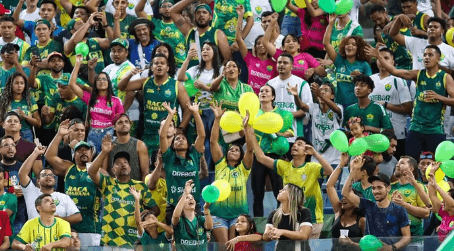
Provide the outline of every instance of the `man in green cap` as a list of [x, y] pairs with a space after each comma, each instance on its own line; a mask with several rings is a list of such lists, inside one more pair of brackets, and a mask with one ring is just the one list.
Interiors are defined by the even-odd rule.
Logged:
[[174, 52], [176, 65], [179, 69], [187, 56], [185, 41], [185, 37], [173, 22], [170, 16], [170, 8], [172, 8], [174, 4], [174, 0], [159, 0], [159, 12], [162, 18], [163, 19], [156, 19], [153, 15], [149, 15], [144, 11], [146, 0], [140, 0], [135, 9], [137, 16], [150, 19], [153, 23], [155, 27], [153, 31], [153, 34], [155, 38], [162, 42], [168, 43], [174, 50]]
[[223, 62], [225, 62], [231, 57], [231, 53], [226, 35], [222, 30], [211, 27], [210, 24], [213, 18], [210, 6], [206, 4], [200, 4], [195, 7], [195, 21], [196, 27], [193, 27], [192, 24], [186, 22], [181, 13], [185, 8], [191, 4], [194, 0], [182, 0], [173, 6], [170, 10], [170, 16], [178, 28], [186, 38], [186, 49], [188, 52], [191, 47], [197, 48], [198, 56], [193, 58], [189, 64], [188, 68], [199, 64], [201, 59], [201, 48], [203, 48], [203, 44], [208, 41], [214, 43], [218, 46], [223, 57]]
[[137, 19], [137, 17], [127, 14], [126, 10], [129, 4], [128, 0], [114, 0], [113, 5], [116, 11], [113, 15], [109, 13], [106, 13], [107, 20], [108, 24], [113, 24], [114, 30], [119, 28], [120, 33], [119, 35], [116, 31], [114, 32], [115, 36], [115, 37], [119, 37], [127, 39], [133, 38], [133, 35], [128, 33], [128, 28], [131, 23], [135, 20]]
[[16, 72], [20, 72], [21, 73], [25, 76], [27, 75], [23, 68], [22, 67], [19, 61], [19, 54], [18, 56], [19, 47], [17, 44], [9, 43], [5, 44], [7, 45], [2, 46], [0, 50], [2, 62], [4, 66], [0, 67], [0, 92], [2, 92], [5, 87], [8, 78]]

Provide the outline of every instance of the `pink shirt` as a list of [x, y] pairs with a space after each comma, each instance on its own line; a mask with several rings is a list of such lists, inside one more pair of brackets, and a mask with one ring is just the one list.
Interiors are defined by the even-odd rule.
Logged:
[[[307, 80], [305, 77], [305, 72], [310, 68], [317, 68], [320, 64], [314, 57], [307, 53], [303, 52], [294, 57], [294, 62], [293, 67], [292, 74], [297, 76], [303, 79]], [[276, 49], [276, 53], [273, 57], [276, 61], [277, 62], [278, 57], [283, 53], [285, 52], [280, 49]]]
[[244, 60], [246, 62], [248, 69], [248, 84], [253, 88], [254, 92], [258, 95], [261, 87], [266, 84], [267, 81], [277, 76], [278, 74], [276, 68], [276, 63], [270, 58], [264, 61], [257, 57], [253, 56], [251, 52], [248, 52]]
[[[91, 127], [96, 128], [104, 128], [113, 126], [113, 121], [116, 114], [124, 113], [124, 109], [122, 103], [120, 99], [114, 96], [112, 96], [111, 100], [112, 104], [110, 107], [107, 103], [107, 98], [102, 96], [98, 96], [98, 99], [95, 106], [90, 108]], [[91, 93], [84, 91], [83, 94], [82, 100], [88, 105], [91, 97]]]
[[324, 14], [319, 16], [310, 18], [311, 23], [310, 27], [305, 21], [306, 9], [298, 8], [298, 15], [301, 20], [302, 39], [300, 43], [301, 45], [301, 50], [304, 51], [309, 48], [314, 47], [319, 50], [324, 50], [323, 39], [326, 29], [328, 25], [328, 15]]
[[439, 241], [441, 242], [445, 241], [444, 240], [447, 236], [454, 228], [454, 215], [450, 216], [448, 212], [444, 210], [443, 206], [442, 206], [439, 211], [438, 213], [441, 218], [442, 218], [441, 223], [439, 227], [438, 233]]

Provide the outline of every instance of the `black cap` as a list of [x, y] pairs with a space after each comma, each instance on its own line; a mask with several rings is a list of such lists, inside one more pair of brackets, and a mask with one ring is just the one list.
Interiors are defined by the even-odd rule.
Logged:
[[16, 116], [20, 119], [18, 120], [22, 120], [21, 116], [16, 112], [14, 111], [11, 111], [7, 112], [4, 118], [6, 120], [7, 117], [12, 116], [10, 115]]
[[368, 179], [368, 182], [371, 183], [378, 180], [383, 182], [387, 184], [388, 187], [390, 184], [390, 178], [385, 174], [381, 172], [374, 176], [370, 176]]
[[84, 126], [84, 121], [83, 121], [79, 118], [75, 118], [71, 120], [69, 124], [69, 128], [70, 127], [76, 124], [83, 124]]
[[9, 53], [14, 50], [16, 50], [16, 52], [19, 52], [20, 48], [17, 44], [9, 43], [8, 43], [2, 47], [0, 51], [1, 54], [4, 54], [5, 52]]
[[[147, 25], [151, 30], [152, 33], [155, 28], [155, 25], [149, 19], [145, 18], [139, 18], [133, 21], [132, 21], [128, 28], [128, 31], [130, 35], [136, 36], [135, 31], [135, 27], [143, 24]], [[152, 35], [151, 33], [150, 35]]]
[[121, 158], [126, 158], [129, 164], [130, 160], [130, 156], [129, 153], [125, 152], [126, 151], [122, 151], [120, 152], [119, 152], [114, 155], [113, 162], [117, 161], [116, 160], [116, 159]]

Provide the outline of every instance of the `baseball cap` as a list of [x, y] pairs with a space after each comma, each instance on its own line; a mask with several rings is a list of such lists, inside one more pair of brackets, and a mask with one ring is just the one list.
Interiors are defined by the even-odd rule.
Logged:
[[174, 1], [172, 0], [160, 0], [159, 2], [159, 6], [160, 6], [164, 3], [168, 2], [174, 4]]
[[83, 147], [87, 147], [85, 148], [91, 149], [92, 147], [91, 145], [84, 141], [79, 141], [81, 142], [78, 142], [75, 146], [74, 150], [76, 151], [80, 148]]
[[125, 39], [121, 38], [117, 38], [110, 43], [110, 47], [113, 47], [115, 45], [119, 45], [125, 48], [125, 49], [129, 49], [129, 42]]
[[66, 26], [66, 30], [71, 31], [74, 27], [75, 23], [79, 21], [80, 20], [82, 19], [79, 18], [75, 18], [77, 19], [72, 19], [68, 22]]
[[390, 178], [385, 174], [381, 172], [374, 176], [370, 176], [368, 179], [368, 182], [371, 183], [378, 180], [383, 182], [389, 186], [390, 184]]
[[50, 58], [54, 56], [58, 56], [63, 59], [63, 55], [60, 53], [56, 51], [54, 51], [50, 53], [47, 57], [48, 60], [50, 60]]
[[10, 43], [8, 43], [2, 47], [0, 53], [2, 54], [6, 52], [9, 53], [14, 50], [19, 51], [20, 49], [20, 47], [16, 44]]
[[420, 161], [424, 159], [428, 159], [435, 160], [434, 158], [434, 154], [433, 153], [429, 151], [424, 151], [426, 152], [422, 152], [420, 155]]
[[34, 26], [35, 30], [37, 26], [41, 24], [45, 24], [46, 25], [50, 28], [51, 28], [51, 25], [48, 20], [44, 19], [39, 19], [35, 21], [35, 28]]
[[114, 155], [113, 162], [117, 161], [116, 160], [116, 159], [121, 158], [126, 158], [129, 164], [130, 160], [130, 156], [129, 153], [128, 153], [124, 151], [121, 151], [119, 152]]
[[212, 15], [212, 11], [210, 6], [207, 4], [200, 4], [196, 6], [194, 10], [194, 12], [197, 12], [198, 9], [202, 8], [207, 10], [210, 14], [211, 15]]
[[4, 8], [6, 7], [2, 4], [0, 4], [0, 15], [11, 14], [11, 10]]
[[121, 113], [119, 114], [115, 114], [113, 120], [113, 124], [115, 125], [118, 120], [122, 117], [124, 116], [128, 118], [128, 120], [130, 120], [129, 116], [125, 113]]

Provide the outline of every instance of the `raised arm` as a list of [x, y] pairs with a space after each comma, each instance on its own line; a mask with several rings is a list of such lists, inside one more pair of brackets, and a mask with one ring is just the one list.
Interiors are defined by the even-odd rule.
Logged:
[[22, 10], [22, 7], [25, 1], [26, 0], [19, 0], [17, 5], [15, 11], [14, 11], [12, 16], [15, 21], [15, 24], [22, 28], [24, 25], [25, 21], [22, 19], [20, 19], [20, 14]]
[[337, 17], [336, 15], [332, 14], [330, 14], [329, 17], [329, 23], [327, 27], [324, 35], [323, 42], [326, 52], [330, 59], [334, 62], [336, 59], [338, 55], [338, 54], [335, 50], [333, 45], [331, 43], [331, 39], [332, 31], [334, 27], [335, 21]]
[[270, 23], [265, 31], [265, 33], [262, 39], [262, 43], [265, 48], [270, 55], [271, 56], [273, 57], [276, 53], [276, 51], [277, 51], [275, 46], [271, 41], [271, 35], [277, 23], [278, 14], [277, 13], [273, 13], [272, 15], [272, 19]]
[[405, 37], [404, 35], [400, 33], [400, 31], [402, 24], [405, 24], [405, 26], [410, 27], [411, 25], [411, 21], [406, 15], [402, 14], [395, 18], [391, 27], [389, 31], [389, 36], [396, 42], [401, 45], [405, 47]]
[[138, 236], [142, 236], [144, 232], [144, 228], [143, 228], [141, 223], [140, 208], [141, 208], [140, 201], [140, 191], [137, 191], [134, 186], [131, 186], [130, 189], [130, 193], [133, 195], [135, 200], [134, 205], [134, 216], [138, 232]]
[[352, 189], [353, 178], [355, 170], [359, 170], [364, 164], [365, 160], [362, 156], [358, 156], [350, 162], [350, 169], [351, 171], [344, 186], [342, 190], [342, 195], [355, 206], [359, 207], [360, 202], [360, 198], [355, 194], [354, 193]]
[[142, 70], [139, 68], [134, 68], [127, 74], [121, 79], [117, 86], [119, 90], [126, 91], [130, 91], [141, 90], [147, 78], [141, 78], [134, 80], [130, 81], [130, 80], [134, 75], [139, 74]]
[[349, 157], [348, 153], [342, 153], [340, 160], [340, 163], [330, 176], [327, 182], [326, 187], [327, 194], [331, 204], [333, 208], [334, 213], [337, 214], [341, 212], [342, 207], [337, 192], [335, 188], [335, 185], [339, 177], [342, 172], [342, 169], [347, 165]]
[[155, 166], [155, 168], [151, 174], [150, 179], [149, 177], [147, 185], [150, 190], [150, 191], [154, 191], [156, 189], [156, 185], [158, 181], [161, 176], [161, 173], [163, 168], [163, 164], [162, 155], [160, 149], [159, 149], [157, 154], [156, 156], [156, 160], [154, 164]]
[[298, 14], [298, 9], [300, 9], [296, 6], [292, 4], [290, 0], [288, 0], [287, 3], [286, 7], [292, 12], [296, 14]]
[[89, 169], [87, 171], [93, 182], [98, 186], [100, 186], [101, 177], [100, 174], [100, 170], [103, 164], [105, 158], [107, 158], [109, 154], [115, 146], [112, 142], [112, 136], [110, 135], [106, 135], [102, 140], [102, 150], [93, 162]]
[[46, 146], [36, 146], [34, 150], [31, 155], [27, 158], [20, 168], [18, 172], [19, 178], [19, 182], [22, 187], [26, 187], [29, 183], [31, 181], [29, 177], [29, 174], [31, 170], [36, 159], [40, 156], [44, 154], [46, 150]]
[[223, 79], [224, 79], [226, 69], [225, 66], [221, 74], [217, 77], [211, 82], [210, 91], [211, 92], [215, 92], [219, 90], [220, 89], [220, 85]]
[[262, 164], [271, 169], [274, 169], [274, 159], [269, 157], [265, 155], [263, 151], [259, 145], [257, 141], [257, 138], [254, 136], [252, 139], [253, 148], [255, 152], [256, 159]]
[[217, 44], [223, 58], [223, 62], [221, 63], [226, 63], [231, 57], [232, 55], [229, 44], [227, 38], [227, 37], [224, 32], [220, 29], [216, 30]]
[[[407, 170], [403, 173], [403, 177], [408, 180], [411, 185], [414, 186], [421, 200], [425, 205], [428, 208], [432, 207], [430, 199], [428, 193], [424, 190], [423, 185], [417, 182], [412, 172], [408, 170]], [[421, 218], [427, 218], [429, 215], [430, 211], [428, 209], [427, 212], [427, 216], [425, 217], [421, 216]], [[413, 215], [417, 216], [414, 214], [413, 214]]]
[[190, 112], [188, 107], [186, 104], [190, 103], [191, 101], [185, 87], [184, 86], [181, 82], [177, 82], [178, 88], [178, 94], [177, 98], [181, 108], [182, 112], [182, 118], [180, 123], [178, 126], [179, 128], [186, 129], [186, 128], [189, 123], [191, 116], [191, 112]]
[[315, 150], [312, 146], [308, 145], [306, 145], [305, 148], [305, 153], [311, 155], [316, 158], [321, 165], [323, 169], [323, 174], [326, 175], [330, 175], [333, 171], [333, 169], [329, 162], [325, 159], [324, 159], [322, 155]]
[[209, 206], [210, 208], [210, 203], [206, 203], [205, 201], [204, 208], [204, 212], [203, 212], [205, 217], [205, 221], [204, 228], [209, 231], [213, 229], [213, 222], [212, 215], [211, 217]]
[[33, 55], [30, 61], [30, 73], [28, 78], [27, 79], [27, 83], [30, 88], [38, 89], [38, 85], [36, 82], [36, 74], [38, 70], [37, 61], [36, 63], [37, 57]]
[[[149, 16], [144, 10], [147, 0], [139, 0], [137, 4], [136, 5], [134, 10], [137, 16], [137, 17], [142, 18], [152, 18], [153, 16], [151, 12]], [[154, 0], [152, 0], [150, 4], [153, 6]]]
[[77, 44], [83, 40], [85, 38], [86, 34], [90, 28], [90, 27], [96, 23], [97, 22], [93, 20], [96, 15], [96, 13], [92, 13], [89, 18], [87, 22], [83, 24], [83, 26], [78, 29], [64, 45], [64, 52], [67, 56], [73, 53]]
[[190, 24], [186, 22], [181, 14], [182, 11], [194, 1], [191, 0], [182, 0], [171, 7], [170, 12], [170, 16], [172, 20], [180, 31], [182, 32], [185, 37], [188, 35], [192, 27], [191, 24]]
[[194, 187], [194, 183], [193, 180], [188, 180], [185, 184], [185, 186], [183, 194], [177, 204], [174, 210], [172, 217], [172, 225], [175, 226], [179, 223], [181, 215], [182, 214], [186, 199], [186, 196], [190, 194], [191, 194], [192, 188]]
[[186, 58], [178, 72], [177, 80], [181, 82], [183, 82], [187, 80], [188, 78], [186, 75], [186, 73], [188, 69], [189, 64], [192, 59], [192, 58], [197, 57], [197, 50], [195, 47], [191, 47], [189, 50]]
[[321, 94], [320, 86], [316, 83], [315, 82], [311, 84], [311, 90], [315, 97], [316, 98], [320, 98], [327, 104], [330, 109], [340, 116], [342, 115], [342, 111], [336, 103], [332, 100], [328, 98]]
[[199, 104], [197, 103], [193, 103], [192, 106], [190, 102], [188, 102], [187, 104], [188, 110], [192, 113], [193, 119], [194, 117], [196, 127], [197, 137], [194, 143], [194, 146], [199, 153], [203, 153], [204, 149], [204, 144], [206, 136], [205, 129], [199, 111]]
[[239, 50], [239, 51], [241, 54], [242, 58], [245, 58], [248, 52], [247, 48], [242, 35], [241, 33], [242, 29], [243, 18], [244, 14], [244, 9], [243, 5], [239, 5], [236, 9], [238, 16], [238, 18], [236, 30], [236, 40]]
[[293, 95], [295, 103], [297, 107], [305, 112], [309, 112], [309, 106], [301, 100], [301, 99], [298, 93], [298, 86], [296, 83], [294, 86], [289, 83], [287, 85], [287, 91], [291, 93]]
[[219, 142], [220, 120], [225, 110], [222, 109], [222, 103], [218, 104], [216, 100], [211, 106], [211, 108], [214, 114], [215, 118], [211, 132], [210, 143], [210, 148], [213, 161], [215, 163], [219, 162], [224, 156], [221, 148], [218, 142]]
[[49, 146], [49, 147], [44, 157], [49, 163], [53, 167], [55, 176], [56, 175], [66, 175], [67, 170], [73, 165], [73, 163], [69, 161], [61, 159], [58, 155], [58, 147], [63, 139], [63, 137], [69, 134], [69, 125], [70, 121], [68, 119], [60, 123], [60, 125], [58, 131], [56, 135]]
[[160, 147], [161, 153], [166, 153], [169, 147], [169, 143], [167, 137], [169, 127], [171, 122], [173, 118], [176, 113], [176, 107], [173, 108], [173, 110], [167, 102], [163, 102], [162, 105], [167, 111], [168, 113], [167, 117], [163, 126], [160, 131], [159, 140], [160, 138]]
[[64, 8], [67, 13], [71, 13], [72, 11], [73, 5], [70, 1], [69, 3], [69, 0], [60, 0], [60, 3], [63, 8]]
[[325, 15], [325, 13], [321, 8], [315, 9], [314, 8], [309, 0], [304, 0], [306, 3], [306, 8], [309, 13], [312, 16], [310, 17], [315, 17], [323, 15]]
[[246, 142], [246, 146], [247, 148], [243, 158], [243, 163], [246, 169], [248, 169], [252, 168], [254, 147], [252, 141], [253, 143], [254, 138], [256, 138], [254, 131], [249, 125], [248, 123], [249, 119], [249, 114], [247, 114], [247, 116], [243, 121]]
[[79, 87], [77, 83], [77, 78], [79, 71], [81, 65], [83, 60], [83, 56], [79, 54], [80, 55], [76, 55], [76, 63], [74, 67], [69, 81], [69, 85], [70, 87], [77, 96], [78, 96], [81, 100], [83, 96], [83, 92], [82, 88]]

